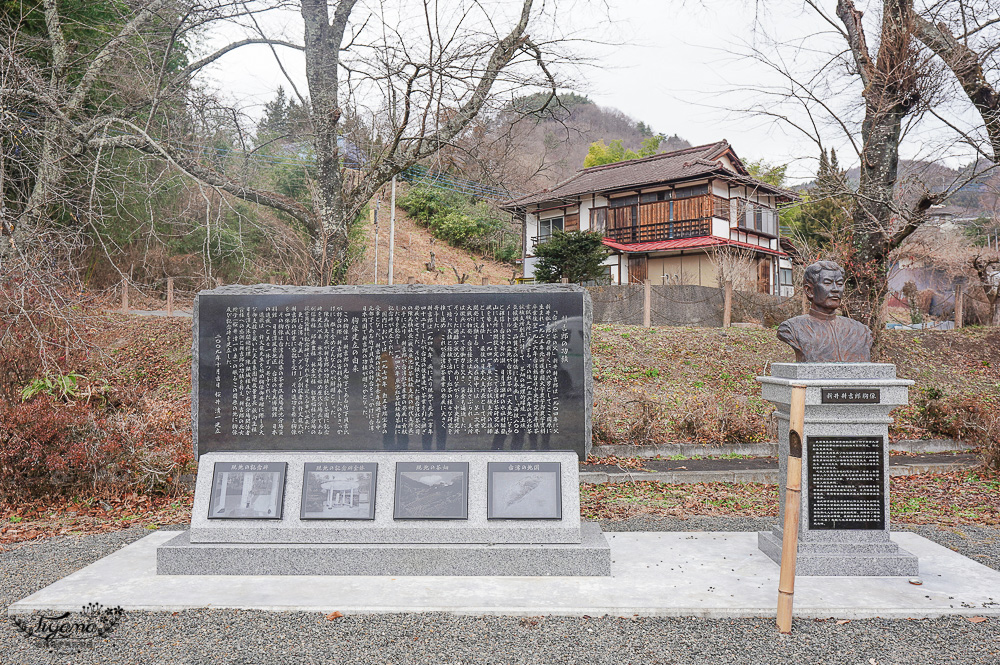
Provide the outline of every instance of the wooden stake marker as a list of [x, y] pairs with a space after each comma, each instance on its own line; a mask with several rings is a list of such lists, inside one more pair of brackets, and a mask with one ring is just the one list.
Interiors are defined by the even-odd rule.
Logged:
[[793, 384], [790, 404], [789, 425], [789, 451], [787, 459], [786, 493], [785, 497], [782, 551], [779, 578], [779, 591], [777, 609], [777, 626], [781, 634], [790, 634], [793, 603], [798, 534], [801, 508], [801, 483], [804, 418], [806, 386], [801, 384]]

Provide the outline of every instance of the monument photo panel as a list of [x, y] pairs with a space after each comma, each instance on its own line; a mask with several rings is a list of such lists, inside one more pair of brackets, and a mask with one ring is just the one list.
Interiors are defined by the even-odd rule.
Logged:
[[216, 462], [214, 467], [208, 519], [281, 519], [285, 478], [287, 464], [283, 462]]
[[394, 519], [468, 519], [468, 484], [469, 464], [465, 462], [419, 462], [411, 463], [397, 462], [396, 467], [396, 486], [394, 508]]
[[489, 462], [488, 467], [488, 519], [561, 519], [561, 464], [557, 462]]
[[336, 463], [305, 463], [300, 518], [305, 520], [314, 519], [353, 520], [373, 520], [375, 516], [375, 498], [378, 463], [360, 463], [338, 462]]

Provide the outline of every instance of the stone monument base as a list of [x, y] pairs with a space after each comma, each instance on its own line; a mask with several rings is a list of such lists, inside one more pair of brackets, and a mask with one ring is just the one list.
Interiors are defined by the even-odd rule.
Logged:
[[[796, 559], [796, 574], [802, 576], [915, 576], [919, 574], [918, 559], [887, 538], [882, 538], [883, 531], [868, 532], [854, 532], [850, 540], [846, 537], [839, 539], [837, 532], [830, 532], [831, 538], [820, 542], [813, 541], [799, 542]], [[783, 529], [776, 526], [771, 532], [758, 532], [758, 548], [776, 563], [781, 564]], [[872, 538], [866, 542], [856, 537], [861, 533]]]
[[192, 543], [186, 530], [157, 549], [157, 575], [365, 575], [394, 576], [607, 576], [611, 574], [610, 547], [598, 524], [583, 523], [581, 543], [557, 544], [293, 544]]
[[792, 385], [806, 386], [802, 459], [801, 498], [796, 573], [805, 576], [918, 576], [918, 559], [890, 540], [889, 461], [888, 427], [891, 423], [890, 410], [908, 403], [908, 389], [912, 381], [897, 378], [895, 365], [878, 363], [773, 363], [770, 377], [758, 377], [764, 398], [775, 405], [779, 439], [779, 526], [758, 535], [758, 548], [774, 561], [780, 563], [782, 544], [789, 445], [789, 422]]

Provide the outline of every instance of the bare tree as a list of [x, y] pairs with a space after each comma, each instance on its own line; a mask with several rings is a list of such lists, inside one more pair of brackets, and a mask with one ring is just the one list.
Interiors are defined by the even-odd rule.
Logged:
[[[309, 232], [315, 283], [331, 283], [346, 274], [350, 229], [375, 192], [393, 177], [460, 138], [475, 118], [499, 97], [538, 83], [554, 94], [557, 84], [553, 67], [563, 60], [552, 4], [524, 0], [513, 13], [509, 3], [455, 0], [444, 18], [436, 15], [436, 4], [427, 0], [417, 10], [408, 2], [361, 5], [355, 0], [305, 0], [298, 4], [305, 28], [303, 44], [267, 36], [256, 16], [275, 4], [224, 0], [188, 5], [181, 0], [148, 0], [135, 9], [127, 8], [87, 57], [74, 57], [58, 2], [47, 0], [43, 5], [45, 33], [35, 46], [47, 52], [41, 67], [11, 42], [2, 53], [11, 73], [0, 92], [17, 105], [39, 107], [37, 159], [24, 198], [14, 211], [5, 210], [0, 234], [8, 237], [1, 251], [8, 255], [27, 245], [33, 232], [45, 227], [67, 181], [88, 168], [97, 169], [102, 151], [128, 147], [153, 155], [204, 185], [287, 214]], [[192, 76], [220, 58], [248, 44], [267, 44], [275, 51], [289, 48], [304, 52], [308, 92], [294, 91], [308, 108], [316, 162], [311, 201], [305, 202], [255, 186], [244, 169], [227, 172], [223, 165], [204, 161], [177, 140]], [[198, 32], [220, 22], [239, 22], [247, 34], [211, 53], [178, 65], [180, 51]], [[100, 96], [137, 58], [153, 64], [132, 81], [128, 103], [107, 105]]]
[[[852, 197], [850, 230], [845, 242], [832, 250], [844, 261], [851, 289], [845, 307], [847, 314], [869, 325], [876, 332], [880, 329], [892, 253], [924, 223], [931, 208], [994, 165], [995, 151], [975, 146], [981, 159], [962, 171], [960, 176], [932, 191], [924, 182], [903, 192], [900, 175], [900, 152], [911, 132], [931, 126], [944, 127], [947, 137], [934, 142], [932, 160], [942, 157], [948, 150], [969, 145], [971, 133], [955, 122], [955, 97], [932, 53], [923, 47], [932, 31], [944, 43], [940, 27], [928, 32], [924, 17], [932, 9], [940, 15], [949, 0], [915, 8], [913, 0], [882, 0], [867, 18], [851, 0], [838, 0], [833, 14], [815, 0], [804, 0], [805, 8], [830, 28], [828, 33], [797, 42], [773, 43], [752, 48], [751, 56], [779, 76], [780, 84], [760, 90], [767, 100], [750, 109], [804, 133], [815, 142], [818, 154], [831, 143], [845, 142], [856, 150], [859, 167], [858, 189], [843, 193]], [[954, 43], [951, 50], [940, 50], [955, 63], [956, 69], [975, 79], [975, 67], [962, 67]], [[989, 105], [994, 103], [979, 78], [966, 87]], [[810, 70], [797, 69], [788, 49], [816, 66]], [[997, 22], [980, 16], [971, 25], [980, 26], [971, 35]], [[993, 56], [995, 48], [977, 52], [980, 61]], [[996, 118], [987, 113], [982, 116], [984, 126]]]
[[989, 321], [991, 326], [1000, 326], [1000, 251], [979, 248], [982, 250], [972, 255], [970, 263], [976, 274], [989, 308]]
[[1000, 62], [997, 55], [1000, 50], [1000, 4], [995, 0], [935, 0], [913, 16], [913, 29], [916, 37], [944, 62], [980, 117], [986, 141], [977, 141], [972, 132], [962, 132], [968, 143], [974, 147], [981, 156], [995, 164], [1000, 160]]

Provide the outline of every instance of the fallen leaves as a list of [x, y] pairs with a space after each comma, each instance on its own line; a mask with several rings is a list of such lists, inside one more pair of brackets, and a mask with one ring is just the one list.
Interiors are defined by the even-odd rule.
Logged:
[[345, 615], [339, 611], [335, 611], [325, 616], [326, 620], [331, 621], [341, 618]]
[[[756, 483], [717, 483], [669, 484], [652, 481], [638, 481], [625, 483], [581, 484], [581, 516], [590, 519], [623, 519], [644, 514], [677, 517], [710, 516], [773, 517], [778, 514], [778, 491], [775, 485]], [[956, 472], [890, 478], [891, 520], [898, 523], [956, 525], [967, 524], [1000, 525], [1000, 474], [973, 474], [968, 471]]]
[[987, 617], [979, 616], [972, 617], [967, 617], [968, 621], [975, 624], [986, 622], [988, 620]]
[[79, 500], [51, 497], [28, 504], [20, 503], [15, 506], [8, 503], [0, 503], [0, 544], [4, 545], [63, 535], [80, 535], [110, 532], [140, 525], [153, 529], [165, 524], [181, 524], [189, 522], [193, 496], [168, 497], [129, 494], [119, 497], [106, 497], [101, 500]]

